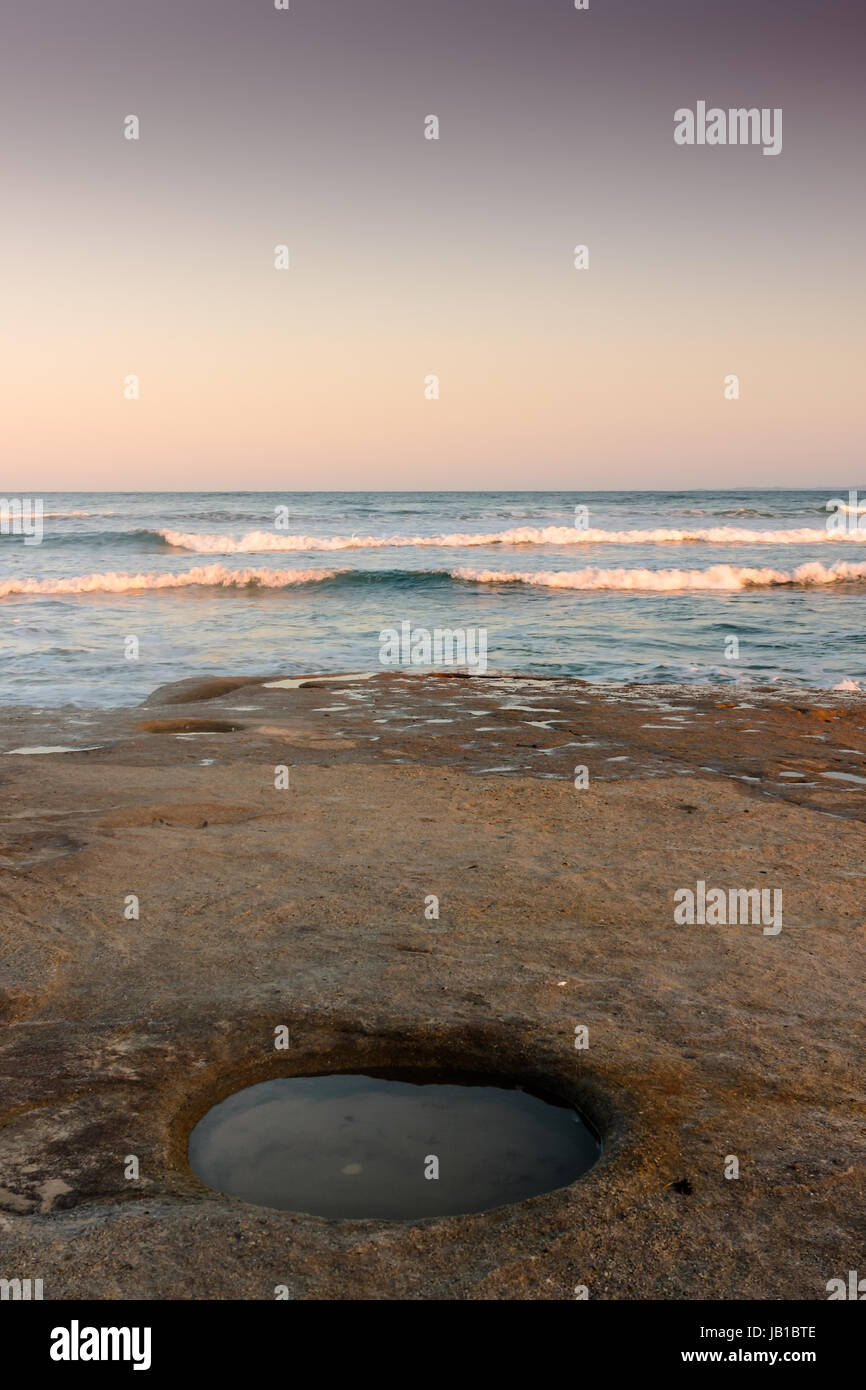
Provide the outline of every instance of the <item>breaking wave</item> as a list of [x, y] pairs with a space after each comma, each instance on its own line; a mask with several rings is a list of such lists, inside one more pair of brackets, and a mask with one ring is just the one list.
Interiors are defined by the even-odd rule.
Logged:
[[753, 587], [798, 586], [811, 587], [866, 580], [866, 565], [841, 562], [828, 566], [816, 561], [803, 564], [788, 572], [768, 567], [748, 567], [729, 565], [714, 565], [705, 570], [600, 568], [594, 567], [573, 571], [512, 572], [462, 568], [450, 571], [454, 579], [477, 583], [513, 583], [574, 590], [629, 590], [651, 592], [667, 592], [684, 590], [735, 591]]
[[247, 569], [234, 570], [215, 564], [196, 568], [183, 573], [126, 574], [117, 572], [99, 573], [66, 578], [28, 578], [3, 581], [0, 585], [0, 598], [16, 595], [112, 593], [117, 594], [159, 590], [171, 590], [189, 587], [248, 588], [277, 589], [331, 579], [341, 571], [330, 569], [307, 570]]
[[0, 582], [0, 598], [31, 595], [120, 594], [198, 588], [207, 588], [239, 592], [272, 591], [328, 581], [351, 588], [391, 585], [403, 589], [423, 589], [460, 582], [507, 585], [521, 585], [568, 590], [612, 590], [654, 593], [686, 590], [728, 592], [750, 588], [788, 586], [809, 587], [866, 581], [866, 565], [841, 561], [828, 566], [814, 560], [789, 570], [721, 564], [704, 569], [586, 568], [568, 571], [518, 571], [475, 568], [364, 570], [345, 568], [291, 569], [261, 568], [233, 569], [220, 564], [196, 567], [181, 573], [139, 573], [105, 572], [65, 578], [22, 578]]
[[270, 531], [252, 531], [240, 537], [163, 529], [156, 533], [170, 547], [200, 554], [223, 554], [329, 551], [389, 548], [457, 548], [499, 545], [563, 546], [604, 544], [609, 545], [647, 544], [796, 545], [846, 541], [866, 541], [866, 530], [832, 533], [823, 528], [809, 527], [778, 530], [758, 530], [729, 526], [705, 528], [664, 528], [612, 530], [552, 526], [540, 528], [527, 526], [489, 533], [449, 533], [436, 535], [340, 536], [286, 535]]

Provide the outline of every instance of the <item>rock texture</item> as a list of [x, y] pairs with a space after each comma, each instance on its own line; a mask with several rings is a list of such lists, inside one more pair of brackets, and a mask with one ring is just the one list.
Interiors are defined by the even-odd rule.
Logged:
[[[866, 710], [850, 697], [615, 687], [600, 690], [569, 681], [383, 676], [277, 687], [265, 678], [196, 681], [160, 691], [136, 711], [5, 711], [0, 759], [0, 1277], [43, 1278], [45, 1298], [266, 1298], [284, 1284], [294, 1299], [572, 1299], [577, 1284], [603, 1299], [826, 1298], [826, 1283], [864, 1262], [864, 1125], [862, 989], [866, 940], [863, 819], [866, 814]], [[251, 1206], [203, 1188], [185, 1163], [188, 1129], [212, 1103], [245, 1084], [274, 1075], [387, 1066], [478, 1069], [573, 1098], [604, 1134], [603, 1160], [573, 1187], [494, 1212], [419, 1223], [333, 1222]], [[676, 925], [673, 893], [696, 884], [783, 890], [784, 927]], [[92, 751], [15, 755], [11, 750], [73, 744]], [[289, 1025], [290, 1050], [274, 1051], [274, 1028]], [[439, 897], [439, 920], [424, 918], [428, 895]], [[589, 1028], [589, 1048], [574, 1049], [576, 1026]], [[575, 787], [575, 768], [587, 768], [588, 787]], [[134, 1154], [140, 1178], [124, 1176]]]

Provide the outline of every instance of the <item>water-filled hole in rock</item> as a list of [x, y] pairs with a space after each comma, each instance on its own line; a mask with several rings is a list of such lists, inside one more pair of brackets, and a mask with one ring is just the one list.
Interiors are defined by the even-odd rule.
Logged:
[[571, 1106], [499, 1081], [440, 1073], [374, 1073], [284, 1077], [246, 1087], [211, 1108], [193, 1128], [188, 1145], [189, 1164], [199, 1179], [213, 1189], [260, 1205], [330, 1218], [418, 1219], [483, 1211], [563, 1187], [588, 1170], [601, 1154], [601, 1143], [590, 1124]]

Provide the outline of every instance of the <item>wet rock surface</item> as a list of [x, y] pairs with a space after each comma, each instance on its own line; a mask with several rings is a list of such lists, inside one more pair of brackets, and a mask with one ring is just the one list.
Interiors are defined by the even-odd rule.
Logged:
[[[594, 1298], [826, 1298], [826, 1281], [862, 1264], [864, 1227], [862, 986], [866, 940], [863, 819], [866, 814], [866, 708], [850, 695], [596, 686], [561, 680], [393, 675], [341, 680], [215, 679], [159, 690], [137, 710], [4, 710], [0, 756], [0, 1275], [43, 1278], [46, 1298], [271, 1298], [280, 1284], [295, 1298], [571, 1298], [578, 1283]], [[261, 1079], [368, 1068], [470, 1069], [550, 1090], [580, 1106], [604, 1136], [603, 1159], [571, 1187], [492, 1212], [420, 1222], [330, 1221], [256, 1207], [205, 1189], [186, 1164], [188, 1131], [214, 1102]], [[674, 923], [674, 892], [696, 884], [783, 889], [784, 929]], [[73, 746], [83, 751], [13, 755], [12, 750]], [[430, 894], [439, 898], [439, 919], [424, 917]], [[275, 1050], [275, 1029], [286, 1026], [289, 1047]], [[573, 1046], [579, 1026], [590, 1031], [586, 1051]], [[288, 768], [288, 787], [275, 787], [275, 768]], [[740, 1178], [724, 1177], [735, 1155]]]

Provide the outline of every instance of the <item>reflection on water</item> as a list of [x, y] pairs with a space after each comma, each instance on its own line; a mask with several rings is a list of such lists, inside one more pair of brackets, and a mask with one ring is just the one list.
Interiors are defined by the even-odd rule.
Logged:
[[487, 1084], [444, 1084], [351, 1074], [277, 1079], [248, 1087], [212, 1108], [192, 1130], [188, 1152], [190, 1166], [209, 1187], [257, 1204], [335, 1218], [413, 1219], [485, 1210], [567, 1185], [596, 1162], [601, 1145], [575, 1110], [520, 1091]]

